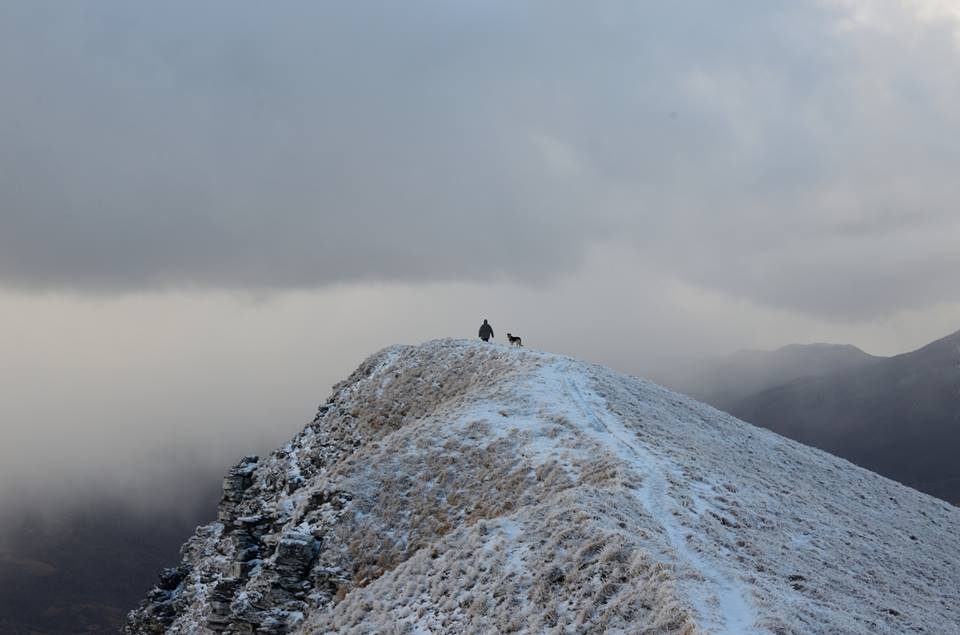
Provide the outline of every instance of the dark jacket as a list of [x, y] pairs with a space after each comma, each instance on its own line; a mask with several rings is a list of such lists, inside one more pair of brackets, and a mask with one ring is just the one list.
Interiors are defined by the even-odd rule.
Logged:
[[495, 336], [492, 327], [488, 322], [484, 321], [479, 330], [479, 338], [486, 340]]

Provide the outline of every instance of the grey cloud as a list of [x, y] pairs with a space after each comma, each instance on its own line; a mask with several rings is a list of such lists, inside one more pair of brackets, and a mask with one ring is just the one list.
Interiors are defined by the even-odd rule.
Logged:
[[960, 192], [954, 173], [960, 159], [960, 81], [951, 71], [960, 57], [949, 22], [919, 20], [896, 1], [876, 5], [885, 22], [852, 21], [852, 4], [772, 1], [725, 4], [693, 1], [677, 3], [382, 3], [344, 4], [170, 3], [150, 6], [104, 1], [94, 10], [40, 2], [6, 2], [0, 22], [0, 77], [10, 98], [0, 103], [0, 283], [11, 287], [111, 292], [172, 287], [291, 288], [376, 280], [506, 280], [532, 283], [568, 274], [579, 266], [586, 247], [599, 243], [631, 245], [651, 267], [711, 290], [830, 319], [854, 319], [958, 298], [949, 274], [957, 268], [960, 227], [950, 215]]
[[[223, 4], [206, 16], [185, 7], [147, 10], [122, 4], [101, 15], [74, 15], [32, 26], [24, 19], [4, 19], [8, 66], [3, 71], [21, 97], [4, 107], [4, 207], [0, 270], [8, 284], [121, 290], [166, 285], [261, 287], [306, 286], [363, 279], [486, 277], [517, 270], [539, 277], [572, 264], [589, 231], [571, 231], [575, 190], [539, 166], [523, 127], [525, 116], [506, 90], [492, 90], [496, 72], [471, 60], [470, 23], [452, 24], [453, 33], [443, 33], [398, 9], [323, 11], [304, 5], [298, 15], [273, 16], [269, 10]], [[479, 32], [476, 46], [493, 45]], [[19, 67], [26, 55], [30, 73]]]

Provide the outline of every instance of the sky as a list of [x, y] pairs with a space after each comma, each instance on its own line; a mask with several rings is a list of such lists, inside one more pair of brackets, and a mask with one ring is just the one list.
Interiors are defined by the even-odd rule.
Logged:
[[266, 452], [299, 430], [337, 382], [379, 347], [448, 336], [473, 338], [482, 318], [490, 318], [500, 342], [509, 329], [532, 347], [564, 352], [641, 375], [739, 349], [819, 341], [852, 343], [881, 356], [903, 352], [960, 329], [960, 178], [960, 0], [774, 0], [646, 2], [183, 2], [9, 0], [0, 5], [0, 471], [0, 515], [27, 501], [42, 506], [113, 495], [143, 506], [174, 505], [185, 490], [249, 452]]

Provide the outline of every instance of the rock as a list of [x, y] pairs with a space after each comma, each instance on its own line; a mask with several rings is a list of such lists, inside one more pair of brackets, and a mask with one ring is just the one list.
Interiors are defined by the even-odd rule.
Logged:
[[158, 588], [165, 591], [171, 591], [177, 588], [190, 571], [189, 565], [182, 565], [177, 567], [164, 569], [159, 575], [160, 581]]
[[244, 494], [251, 486], [253, 482], [253, 475], [257, 468], [259, 460], [257, 456], [247, 456], [229, 471], [223, 482], [223, 492], [218, 510], [218, 520], [226, 525], [230, 525], [234, 522], [238, 505], [242, 502]]

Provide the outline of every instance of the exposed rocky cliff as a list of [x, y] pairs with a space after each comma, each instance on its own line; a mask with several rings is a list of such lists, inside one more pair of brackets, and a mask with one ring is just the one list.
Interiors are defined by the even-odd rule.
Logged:
[[414, 347], [392, 347], [370, 358], [337, 387], [311, 423], [289, 443], [266, 458], [246, 457], [227, 474], [217, 521], [198, 530], [183, 547], [180, 566], [163, 571], [160, 583], [129, 617], [126, 633], [448, 633], [452, 632], [807, 633], [960, 633], [960, 510], [836, 458], [762, 430], [648, 382], [563, 357], [445, 339]]

